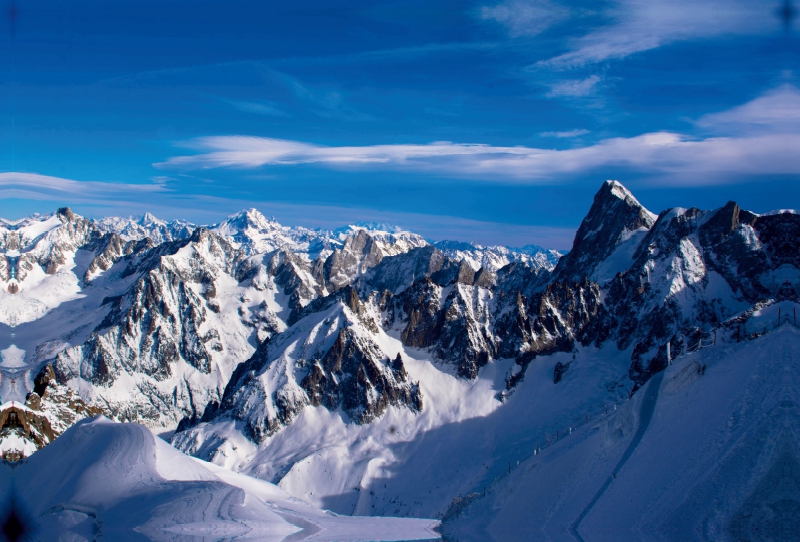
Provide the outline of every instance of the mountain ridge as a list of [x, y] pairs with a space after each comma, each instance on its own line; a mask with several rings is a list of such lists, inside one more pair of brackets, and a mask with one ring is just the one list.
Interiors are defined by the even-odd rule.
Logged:
[[[545, 428], [594, 405], [630, 396], [700, 340], [736, 341], [766, 310], [794, 307], [800, 285], [800, 218], [791, 212], [756, 215], [730, 203], [716, 210], [673, 208], [654, 215], [617, 181], [602, 184], [568, 254], [543, 253], [540, 261], [502, 247], [430, 242], [415, 234], [379, 225], [350, 227], [332, 232], [285, 227], [248, 209], [213, 227], [166, 223], [149, 216], [132, 222], [108, 220], [102, 226], [64, 209], [11, 224], [0, 222], [0, 309], [5, 328], [0, 395], [24, 403], [27, 390], [11, 387], [11, 378], [24, 383], [50, 362], [58, 384], [115, 419], [142, 422], [158, 430], [177, 429], [171, 440], [178, 449], [228, 468], [276, 483], [294, 495], [344, 514], [443, 515], [457, 493], [473, 489], [502, 463], [510, 451], [543, 436], [524, 424]], [[445, 466], [445, 446], [433, 443], [434, 434], [480, 451]], [[416, 496], [408, 479], [414, 473], [439, 481], [428, 497]], [[495, 435], [496, 449], [463, 433], [465, 427]], [[160, 242], [145, 234], [150, 226]]]

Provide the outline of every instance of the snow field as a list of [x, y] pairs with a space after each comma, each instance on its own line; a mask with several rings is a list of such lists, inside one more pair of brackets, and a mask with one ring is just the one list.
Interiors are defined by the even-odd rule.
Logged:
[[[795, 451], [785, 457], [787, 446], [797, 451], [798, 436], [785, 428], [800, 417], [797, 372], [800, 355], [800, 332], [787, 325], [763, 338], [739, 344], [718, 346], [679, 358], [663, 375], [663, 383], [654, 377], [626, 406], [600, 425], [587, 428], [521, 464], [487, 498], [477, 499], [443, 530], [460, 541], [483, 540], [528, 540], [540, 537], [551, 540], [675, 540], [735, 540], [740, 525], [779, 499], [800, 499], [800, 492], [757, 491], [775, 463], [796, 465]], [[642, 425], [648, 395], [653, 399], [655, 408], [650, 425]], [[753, 494], [763, 499], [753, 502]], [[630, 458], [620, 466], [625, 455]]]
[[0, 486], [7, 497], [13, 490], [20, 505], [36, 520], [40, 539], [75, 542], [94, 540], [98, 533], [112, 540], [140, 540], [142, 535], [152, 541], [237, 539], [279, 542], [286, 539], [326, 542], [413, 540], [439, 538], [432, 530], [436, 523], [431, 520], [406, 520], [391, 518], [361, 518], [343, 517], [320, 510], [290, 496], [271, 484], [226, 471], [182, 454], [137, 424], [118, 424], [101, 417], [79, 422], [53, 443], [16, 468], [0, 467]]

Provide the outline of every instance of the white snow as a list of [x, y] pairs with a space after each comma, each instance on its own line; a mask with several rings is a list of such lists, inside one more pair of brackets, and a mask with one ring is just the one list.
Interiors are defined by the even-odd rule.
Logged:
[[750, 342], [707, 349], [679, 358], [613, 416], [583, 428], [556, 445], [526, 459], [480, 498], [464, 509], [443, 531], [459, 541], [572, 540], [580, 536], [582, 540], [738, 540], [732, 530], [752, 520], [751, 528], [763, 527], [768, 519], [762, 511], [783, 498], [795, 503], [800, 496], [796, 486], [776, 486], [781, 476], [795, 484], [799, 473], [796, 452], [797, 436], [784, 428], [798, 418], [797, 376], [800, 372], [800, 331], [786, 325], [763, 338]]
[[82, 298], [80, 280], [74, 271], [77, 264], [73, 263], [69, 265], [61, 266], [54, 275], [47, 275], [40, 266], [34, 265], [23, 281], [17, 283], [19, 287], [19, 293], [11, 294], [6, 288], [0, 289], [0, 322], [13, 327], [21, 324], [38, 320], [48, 312], [65, 302]]
[[2, 362], [0, 365], [5, 368], [19, 368], [25, 366], [25, 351], [13, 344], [1, 351], [0, 354], [2, 357]]
[[642, 207], [649, 216], [653, 223], [659, 216], [644, 208], [627, 188], [616, 180], [607, 180], [606, 184], [610, 185], [612, 194], [622, 200], [627, 201], [633, 205]]
[[37, 539], [70, 542], [93, 540], [101, 530], [105, 538], [117, 540], [128, 539], [136, 533], [155, 541], [175, 540], [179, 534], [182, 540], [206, 540], [240, 536], [250, 540], [279, 542], [292, 534], [292, 539], [324, 542], [419, 540], [440, 538], [432, 529], [437, 524], [433, 520], [417, 519], [342, 517], [316, 508], [287, 494], [271, 484], [231, 473], [182, 454], [154, 436], [144, 427], [134, 424], [118, 424], [101, 417], [79, 422], [50, 445], [13, 469], [0, 465], [0, 482], [5, 489], [13, 482], [18, 502], [36, 523]]
[[596, 281], [602, 285], [613, 279], [616, 274], [629, 269], [633, 262], [634, 255], [641, 242], [647, 234], [649, 230], [643, 227], [632, 231], [627, 231], [623, 233], [617, 246], [610, 256], [598, 265], [591, 276], [591, 280]]
[[[533, 359], [521, 384], [510, 394], [505, 388], [506, 376], [522, 371], [511, 359], [491, 360], [474, 381], [456, 378], [454, 367], [432, 359], [431, 351], [402, 346], [399, 328], [370, 330], [342, 303], [309, 316], [270, 343], [270, 352], [278, 352], [261, 379], [267, 394], [257, 400], [260, 414], [275, 416], [272, 392], [295, 380], [301, 365], [329, 347], [343, 326], [371, 341], [391, 360], [400, 352], [410, 379], [419, 383], [423, 399], [422, 412], [392, 406], [372, 424], [355, 425], [344, 412], [306, 406], [293, 422], [257, 446], [243, 436], [241, 423], [226, 419], [194, 428], [192, 453], [214, 461], [212, 465], [184, 456], [157, 439], [154, 444], [107, 422], [84, 423], [84, 436], [69, 445], [86, 451], [86, 458], [67, 455], [66, 445], [56, 449], [68, 459], [51, 460], [60, 467], [42, 468], [51, 479], [35, 478], [31, 467], [20, 467], [34, 483], [59, 483], [75, 507], [49, 516], [78, 530], [94, 525], [91, 513], [105, 513], [124, 501], [132, 487], [156, 488], [153, 503], [165, 505], [148, 527], [171, 535], [209, 533], [233, 537], [249, 532], [278, 538], [305, 529], [309, 540], [383, 539], [382, 529], [395, 529], [395, 520], [350, 526], [305, 504], [355, 515], [442, 516], [457, 496], [482, 489], [519, 460], [539, 489], [526, 493], [529, 479], [511, 477], [504, 497], [521, 503], [506, 514], [502, 499], [491, 512], [475, 516], [481, 529], [513, 524], [512, 512], [527, 517], [526, 505], [545, 531], [576, 510], [564, 502], [579, 502], [580, 484], [597, 484], [636, 429], [646, 388], [607, 425], [549, 449], [536, 459], [559, 465], [551, 474], [539, 475], [539, 465], [525, 459], [533, 448], [604, 402], [623, 400], [629, 390], [630, 349], [620, 352], [610, 340], [602, 349], [590, 347]], [[148, 424], [161, 429], [176, 427], [175, 406], [184, 414], [192, 405], [218, 399], [236, 365], [252, 356], [257, 342], [251, 322], [263, 307], [276, 318], [278, 332], [287, 331], [289, 297], [264, 270], [275, 249], [296, 253], [304, 263], [342, 248], [349, 235], [363, 230], [377, 242], [384, 255], [399, 254], [426, 243], [420, 236], [394, 228], [354, 226], [332, 232], [285, 227], [251, 209], [232, 216], [214, 229], [261, 267], [252, 280], [237, 282], [229, 258], [203, 243], [193, 243], [159, 260], [161, 268], [188, 276], [201, 268], [213, 275], [217, 311], [208, 310], [199, 334], [220, 330], [208, 375], [180, 360], [163, 380], [134, 371], [122, 371], [110, 386], [96, 386], [76, 377], [69, 383], [88, 399], [151, 414]], [[0, 288], [0, 322], [9, 325], [0, 337], [3, 396], [10, 392], [10, 375], [31, 368], [16, 384], [22, 397], [37, 366], [60, 353], [80, 364], [83, 345], [110, 307], [101, 300], [120, 296], [141, 276], [121, 277], [128, 263], [122, 261], [96, 276], [90, 285], [80, 281], [94, 254], [61, 243], [64, 260], [50, 276], [35, 262], [14, 294]], [[653, 292], [641, 314], [675, 299], [688, 320], [705, 300], [720, 318], [728, 318], [750, 307], [719, 273], [705, 266], [700, 241], [693, 235], [680, 240], [673, 254], [648, 253], [646, 267]], [[733, 367], [724, 357], [737, 358], [740, 365], [767, 353], [744, 345], [685, 356], [668, 370], [661, 399], [686, 394]], [[6, 256], [44, 255], [57, 244], [61, 222], [56, 216], [28, 218], [17, 230], [28, 245], [6, 250]], [[604, 284], [629, 267], [647, 229], [625, 232], [612, 255], [596, 269], [592, 278]], [[464, 297], [459, 316], [470, 315], [477, 329], [487, 324], [492, 292], [455, 285], [437, 289], [441, 305], [453, 291]], [[656, 410], [652, 428], [660, 429], [661, 458], [668, 450], [667, 427], [695, 427], [687, 418], [702, 415], [700, 393], [692, 391], [691, 411]], [[507, 247], [452, 248], [475, 269], [528, 260]], [[763, 326], [799, 307], [791, 302], [770, 303], [753, 310], [747, 325]], [[192, 485], [215, 487], [200, 492], [212, 508], [205, 522], [198, 511], [174, 512]], [[167, 223], [148, 216], [133, 222], [108, 220], [106, 232], [125, 227], [132, 239]], [[800, 271], [786, 265], [759, 278], [768, 287], [800, 282]], [[221, 494], [240, 488], [244, 504], [222, 519]], [[423, 535], [431, 522], [398, 525], [404, 540]], [[630, 481], [626, 487], [637, 503], [660, 496]], [[109, 505], [81, 492], [83, 482], [102, 486]], [[755, 232], [747, 225], [739, 231], [753, 251], [760, 248]], [[558, 361], [570, 367], [559, 385], [553, 384], [553, 368]], [[647, 467], [636, 451], [629, 460], [643, 479]], [[605, 521], [593, 511], [579, 527], [584, 530]], [[617, 182], [611, 189], [618, 198], [634, 197]], [[297, 271], [303, 281], [315, 283], [310, 266]], [[178, 312], [173, 298], [163, 298], [168, 313]], [[123, 521], [121, 508], [110, 512], [110, 522]], [[41, 502], [53, 504], [59, 490], [54, 488]], [[382, 319], [373, 303], [366, 306], [377, 323]], [[191, 292], [202, 298], [203, 285], [190, 283]], [[301, 397], [300, 387], [285, 386], [282, 391]], [[686, 212], [675, 207], [663, 223]], [[611, 510], [602, 497], [595, 510]], [[566, 460], [553, 454], [567, 446]], [[706, 377], [697, 372], [704, 363], [709, 367]], [[674, 416], [671, 422], [659, 422], [659, 416]], [[151, 401], [143, 389], [165, 402]], [[471, 328], [469, 340], [482, 340]], [[660, 472], [655, 483], [668, 483]], [[120, 486], [103, 486], [107, 478]], [[742, 382], [724, 380], [734, 388]]]

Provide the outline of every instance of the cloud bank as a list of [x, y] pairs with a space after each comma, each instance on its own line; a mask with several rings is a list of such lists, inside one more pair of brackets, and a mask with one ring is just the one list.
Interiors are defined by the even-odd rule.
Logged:
[[399, 170], [479, 180], [554, 183], [604, 167], [631, 168], [655, 177], [664, 176], [672, 184], [713, 184], [737, 179], [744, 175], [767, 175], [800, 174], [800, 92], [793, 86], [783, 86], [749, 103], [725, 112], [704, 116], [696, 124], [715, 135], [701, 137], [666, 131], [647, 133], [631, 137], [608, 138], [587, 146], [562, 150], [519, 146], [502, 146], [446, 142], [415, 144], [348, 146], [324, 146], [298, 141], [237, 135], [199, 138], [184, 144], [199, 154], [174, 157], [156, 166], [165, 169], [251, 168], [308, 164], [334, 168]]

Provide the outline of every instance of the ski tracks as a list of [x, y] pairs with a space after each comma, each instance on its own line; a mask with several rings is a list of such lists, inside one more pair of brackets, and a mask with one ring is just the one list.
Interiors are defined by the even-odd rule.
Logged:
[[664, 375], [663, 370], [652, 377], [647, 387], [640, 409], [639, 424], [636, 432], [628, 447], [608, 478], [571, 526], [569, 530], [578, 541], [585, 542], [578, 530], [581, 523], [613, 482], [619, 472], [636, 450], [648, 428], [652, 419], [658, 399], [660, 390]]

